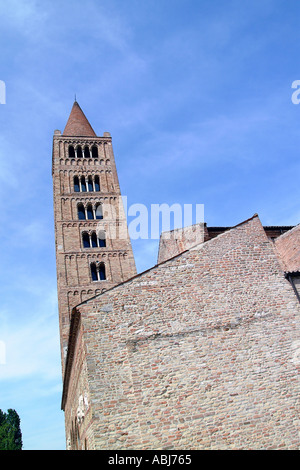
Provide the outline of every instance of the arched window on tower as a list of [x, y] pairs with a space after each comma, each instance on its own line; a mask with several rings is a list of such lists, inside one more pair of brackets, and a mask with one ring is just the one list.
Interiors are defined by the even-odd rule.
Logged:
[[98, 246], [97, 241], [97, 237], [95, 232], [92, 232], [91, 238], [92, 246], [93, 248]]
[[75, 158], [75, 151], [73, 146], [71, 144], [68, 149], [68, 152], [69, 158]]
[[78, 208], [78, 216], [79, 220], [85, 220], [86, 216], [85, 218], [85, 210], [83, 204], [79, 204], [77, 210]]
[[101, 281], [106, 280], [106, 274], [105, 265], [102, 261], [99, 265], [96, 265], [96, 263], [91, 263], [90, 267], [91, 271], [92, 280], [95, 281]]
[[96, 207], [96, 219], [103, 219], [103, 217], [102, 204], [98, 204]]
[[94, 215], [92, 206], [90, 203], [87, 207], [87, 218], [90, 220], [94, 219]]
[[95, 189], [95, 191], [98, 191], [96, 192], [100, 191], [100, 187], [99, 176], [96, 175], [94, 179]]
[[82, 153], [82, 149], [80, 145], [76, 147], [78, 148], [76, 150], [77, 156], [77, 158], [81, 158], [83, 157]]
[[105, 231], [101, 230], [102, 231], [99, 231], [98, 235], [98, 239], [99, 247], [106, 247], [106, 240]]
[[74, 191], [76, 192], [80, 192], [79, 179], [76, 175], [74, 178]]
[[90, 268], [91, 268], [91, 272], [92, 280], [94, 281], [98, 281], [98, 275], [96, 265], [95, 263], [91, 263]]
[[84, 232], [82, 235], [83, 245], [84, 248], [90, 248], [90, 238], [88, 233]]
[[90, 175], [88, 178], [88, 190], [89, 192], [93, 192], [94, 190], [92, 177]]
[[88, 146], [85, 146], [84, 149], [84, 158], [88, 158], [86, 159], [90, 158], [90, 151]]
[[86, 192], [86, 185], [85, 178], [83, 175], [81, 178], [81, 190], [82, 192]]
[[92, 157], [94, 158], [98, 158], [98, 149], [96, 145], [93, 145], [92, 148]]
[[102, 261], [99, 266], [99, 276], [100, 280], [105, 280], [106, 278], [105, 265]]

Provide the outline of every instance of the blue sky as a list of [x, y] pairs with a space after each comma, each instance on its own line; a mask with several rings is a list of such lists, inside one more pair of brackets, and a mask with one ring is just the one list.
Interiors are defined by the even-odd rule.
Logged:
[[[0, 364], [0, 409], [14, 408], [20, 414], [24, 449], [65, 449], [63, 413], [60, 409], [61, 393], [61, 375], [59, 351], [51, 169], [52, 137], [55, 129], [64, 129], [75, 96], [97, 134], [111, 133], [122, 193], [127, 196], [128, 204], [204, 204], [205, 220], [209, 226], [232, 226], [258, 213], [264, 225], [294, 225], [300, 223], [299, 182], [300, 105], [292, 104], [292, 81], [300, 79], [300, 31], [299, 27], [300, 5], [297, 0], [247, 0], [243, 1], [197, 0], [50, 0], [0, 0], [0, 79], [6, 83], [6, 104], [0, 104], [0, 144], [1, 246], [0, 280], [1, 290], [0, 319], [0, 340], [6, 347], [5, 364]], [[156, 264], [158, 240], [135, 240], [133, 246], [138, 272]]]

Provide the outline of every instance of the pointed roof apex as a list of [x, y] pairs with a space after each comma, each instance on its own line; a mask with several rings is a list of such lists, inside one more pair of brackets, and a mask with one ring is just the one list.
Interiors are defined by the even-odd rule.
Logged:
[[86, 137], [84, 136], [93, 137], [97, 137], [94, 131], [82, 110], [77, 102], [75, 96], [75, 100], [68, 119], [67, 123], [62, 135], [75, 137], [78, 136]]

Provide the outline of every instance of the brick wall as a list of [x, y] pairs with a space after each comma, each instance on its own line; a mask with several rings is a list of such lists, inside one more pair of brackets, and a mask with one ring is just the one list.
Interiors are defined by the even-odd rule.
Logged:
[[284, 270], [287, 271], [300, 271], [300, 225], [297, 225], [291, 230], [282, 235], [275, 240], [275, 245]]
[[177, 255], [190, 248], [195, 245], [203, 242], [205, 238], [205, 229], [207, 233], [207, 230], [203, 223], [199, 223], [194, 225], [162, 233], [160, 237], [159, 247], [158, 254], [158, 264]]
[[[257, 216], [217, 237], [155, 267], [77, 307], [72, 318], [74, 330], [75, 319], [82, 318], [77, 331], [77, 339], [83, 337], [87, 354], [81, 369], [86, 371], [93, 417], [93, 433], [87, 441], [88, 448], [114, 449], [298, 449], [300, 444], [299, 391], [300, 306], [290, 284], [285, 278], [272, 243], [267, 237]], [[78, 385], [84, 381], [84, 372], [74, 379], [79, 355], [78, 341], [74, 335], [70, 345], [63, 401], [67, 423], [75, 415], [77, 403], [73, 398], [81, 393]], [[82, 423], [78, 431], [80, 436], [86, 433]]]
[[70, 413], [65, 414], [65, 418], [67, 449], [88, 449], [88, 442], [90, 448], [94, 446], [94, 438], [93, 417], [87, 371], [86, 350], [79, 317], [75, 320], [80, 323], [76, 327], [76, 329], [71, 330], [71, 337], [75, 330], [76, 340], [76, 347], [74, 351], [74, 363], [71, 374], [71, 380], [74, 385], [70, 391], [70, 396], [69, 398], [73, 405], [72, 409]]

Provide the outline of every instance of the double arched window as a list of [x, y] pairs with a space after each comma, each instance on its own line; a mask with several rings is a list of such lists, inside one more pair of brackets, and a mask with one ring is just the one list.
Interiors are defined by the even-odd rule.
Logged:
[[74, 191], [77, 192], [99, 192], [100, 190], [100, 180], [98, 175], [94, 175], [96, 176], [90, 176], [84, 177], [86, 176], [77, 177], [79, 176], [74, 176]]
[[101, 281], [106, 280], [106, 275], [105, 264], [102, 262], [98, 263], [91, 263], [90, 267], [91, 271], [91, 273], [92, 281]]
[[103, 213], [102, 204], [98, 203], [94, 206], [90, 203], [85, 206], [81, 203], [77, 206], [78, 215], [78, 219], [81, 220], [103, 219]]
[[106, 247], [106, 242], [105, 231], [100, 231], [97, 236], [96, 232], [90, 232], [92, 233], [84, 232], [82, 233], [82, 237], [83, 247], [86, 248]]
[[91, 148], [87, 145], [82, 148], [82, 146], [78, 144], [75, 148], [73, 145], [69, 145], [68, 152], [69, 158], [85, 158], [87, 159], [92, 158], [97, 159], [98, 157], [98, 149], [96, 145], [91, 146]]

